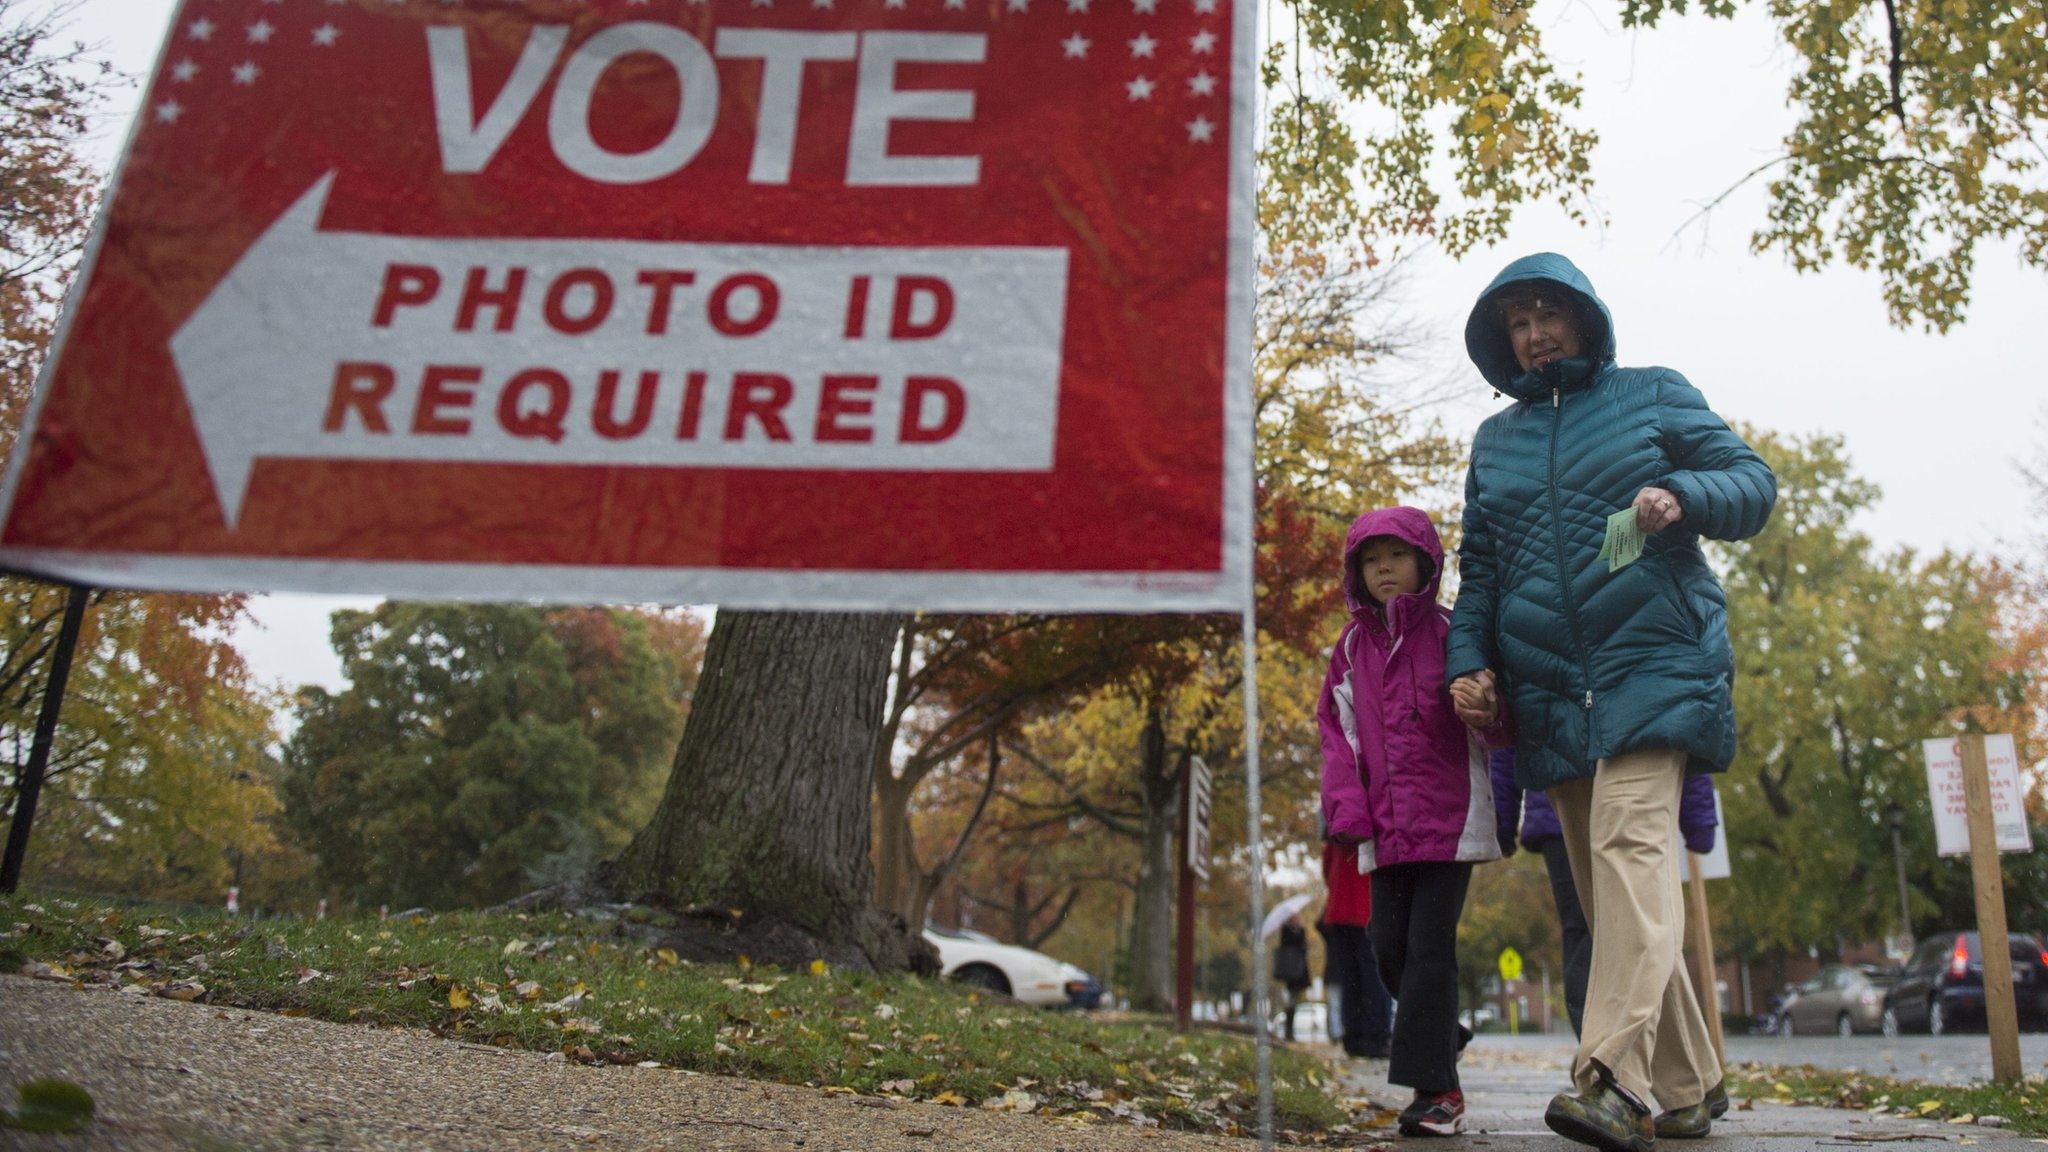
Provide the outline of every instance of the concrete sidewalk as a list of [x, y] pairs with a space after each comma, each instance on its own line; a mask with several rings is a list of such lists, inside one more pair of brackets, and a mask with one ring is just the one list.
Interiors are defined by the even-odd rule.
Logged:
[[[2046, 1142], [1996, 1129], [1872, 1115], [1859, 1111], [1796, 1106], [1737, 1098], [1727, 1116], [1715, 1124], [1712, 1138], [1698, 1142], [1659, 1142], [1675, 1149], [1776, 1151], [1831, 1146], [1968, 1147], [1985, 1152], [2040, 1152]], [[1552, 1096], [1567, 1089], [1574, 1043], [1570, 1035], [1512, 1037], [1484, 1035], [1474, 1039], [1459, 1064], [1472, 1132], [1444, 1145], [1563, 1151], [1579, 1148], [1549, 1132], [1541, 1118]], [[1393, 1110], [1405, 1106], [1413, 1093], [1386, 1083], [1387, 1062], [1380, 1060], [1345, 1060], [1342, 1065], [1347, 1089]]]

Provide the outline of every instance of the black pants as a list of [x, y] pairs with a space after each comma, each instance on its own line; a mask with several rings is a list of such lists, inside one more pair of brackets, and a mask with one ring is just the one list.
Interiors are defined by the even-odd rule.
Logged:
[[1398, 1001], [1393, 1027], [1389, 1082], [1425, 1092], [1446, 1092], [1460, 1088], [1456, 1070], [1458, 1001], [1456, 933], [1473, 868], [1469, 863], [1427, 862], [1381, 866], [1371, 876], [1373, 907], [1371, 932], [1384, 982]]
[[1557, 837], [1543, 840], [1539, 849], [1545, 861], [1560, 926], [1564, 966], [1564, 990], [1569, 1017], [1575, 1036], [1580, 1033], [1592, 953], [1592, 937], [1577, 894], [1563, 839]]
[[1392, 1013], [1391, 997], [1380, 975], [1377, 956], [1368, 928], [1362, 925], [1318, 923], [1326, 945], [1325, 984], [1338, 992], [1343, 1050], [1353, 1056], [1384, 1055], [1389, 1043]]

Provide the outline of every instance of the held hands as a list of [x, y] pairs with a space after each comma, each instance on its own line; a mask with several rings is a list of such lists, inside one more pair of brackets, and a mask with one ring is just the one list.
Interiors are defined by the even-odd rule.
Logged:
[[1637, 510], [1637, 525], [1645, 535], [1653, 534], [1682, 520], [1683, 512], [1675, 495], [1667, 490], [1655, 487], [1644, 487], [1631, 505]]
[[1458, 678], [1449, 686], [1454, 708], [1460, 720], [1473, 729], [1485, 729], [1493, 726], [1497, 721], [1499, 713], [1499, 702], [1494, 675], [1490, 670], [1483, 670]]

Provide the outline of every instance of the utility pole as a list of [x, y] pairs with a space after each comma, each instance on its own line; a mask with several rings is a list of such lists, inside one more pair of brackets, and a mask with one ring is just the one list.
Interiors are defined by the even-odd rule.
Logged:
[[1902, 931], [1906, 940], [1906, 945], [1909, 950], [1916, 939], [1912, 923], [1902, 833], [1905, 817], [1904, 809], [1896, 803], [1888, 805], [1887, 818], [1893, 842]]

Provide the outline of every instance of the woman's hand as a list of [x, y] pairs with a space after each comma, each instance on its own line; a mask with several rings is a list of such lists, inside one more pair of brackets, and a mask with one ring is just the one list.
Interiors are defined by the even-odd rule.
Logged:
[[1473, 729], [1487, 729], [1498, 721], [1499, 705], [1494, 676], [1489, 669], [1458, 678], [1449, 686], [1454, 708], [1460, 720]]
[[1676, 496], [1668, 490], [1655, 487], [1644, 487], [1634, 500], [1633, 505], [1637, 512], [1637, 525], [1647, 536], [1683, 520], [1683, 511]]

